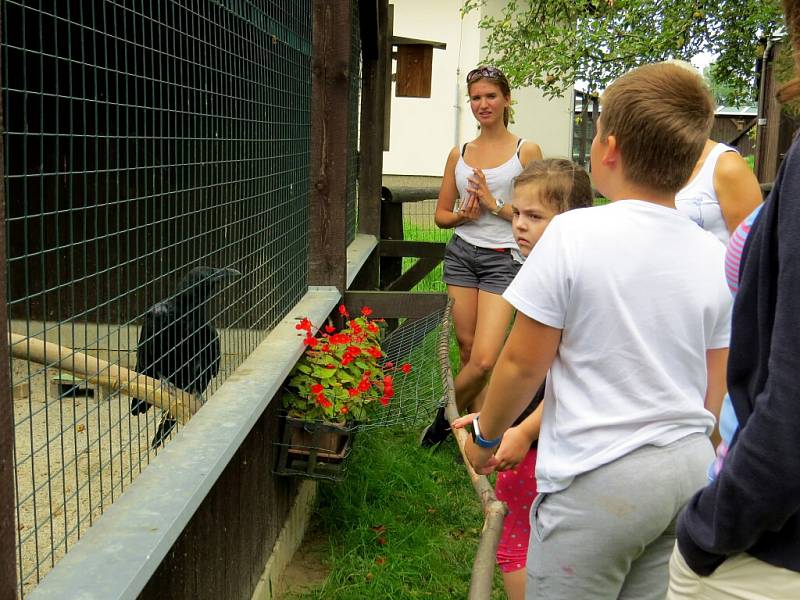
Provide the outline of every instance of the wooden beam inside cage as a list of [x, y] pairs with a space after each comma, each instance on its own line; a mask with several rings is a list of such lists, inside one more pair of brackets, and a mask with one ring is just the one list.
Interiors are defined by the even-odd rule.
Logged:
[[49, 367], [70, 373], [89, 383], [101, 386], [110, 393], [116, 391], [147, 402], [169, 413], [181, 424], [185, 424], [199, 408], [201, 404], [200, 400], [191, 394], [178, 389], [170, 390], [160, 381], [120, 366], [57, 344], [27, 337], [19, 334], [9, 333], [10, 355], [15, 358], [32, 361]]

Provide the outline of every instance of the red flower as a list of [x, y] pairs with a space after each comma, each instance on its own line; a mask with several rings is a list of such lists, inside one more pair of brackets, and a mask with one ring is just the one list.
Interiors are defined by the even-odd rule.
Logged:
[[341, 304], [338, 309], [338, 310], [340, 314], [341, 315], [345, 317], [349, 317], [349, 314], [345, 305]]
[[327, 364], [326, 367], [326, 368], [330, 369], [334, 369], [336, 368], [335, 365], [331, 364]]
[[310, 389], [311, 393], [315, 394], [319, 394], [323, 392], [324, 388], [321, 384], [317, 383], [317, 384], [312, 385]]
[[384, 396], [388, 398], [392, 398], [394, 395], [394, 391], [392, 387], [390, 386], [385, 386], [384, 389]]
[[380, 359], [383, 355], [382, 351], [378, 348], [374, 346], [367, 348], [367, 351], [372, 357]]
[[316, 346], [318, 342], [318, 341], [315, 337], [308, 335], [303, 341], [304, 344], [312, 348]]
[[384, 368], [388, 369], [392, 369], [394, 367], [394, 363], [390, 361], [389, 361], [384, 364]]
[[324, 352], [329, 352], [330, 350], [330, 345], [326, 343], [321, 346], [321, 350]]
[[312, 328], [312, 324], [308, 318], [304, 318], [295, 326], [297, 330], [304, 330], [308, 332], [310, 334]]
[[373, 313], [373, 311], [370, 307], [366, 306], [361, 307], [361, 314], [366, 317], [367, 317]]
[[384, 385], [387, 386], [391, 387], [393, 384], [393, 377], [390, 375], [386, 375], [384, 378]]
[[361, 354], [361, 350], [359, 347], [355, 346], [348, 346], [346, 350], [346, 354], [352, 357], [355, 357], [360, 355]]
[[362, 392], [365, 392], [369, 390], [371, 386], [369, 380], [366, 380], [362, 379], [360, 383], [358, 385], [358, 390]]
[[353, 397], [358, 396], [359, 392], [360, 391], [356, 388], [350, 388], [346, 391], [348, 391], [349, 397]]
[[350, 411], [349, 410], [347, 406], [342, 406], [339, 413], [346, 414]]
[[378, 333], [379, 331], [379, 327], [373, 323], [371, 321], [367, 326], [368, 331], [372, 333]]
[[346, 366], [352, 362], [353, 362], [353, 357], [350, 357], [352, 356], [346, 354], [342, 359], [340, 364], [343, 366]]
[[324, 394], [321, 393], [317, 395], [317, 400], [318, 404], [324, 408], [328, 408], [332, 406], [332, 403], [326, 398]]
[[380, 402], [383, 406], [387, 406], [389, 403], [389, 397], [388, 397], [384, 395], [380, 398]]
[[329, 341], [334, 344], [341, 345], [350, 343], [350, 336], [345, 334], [339, 333], [330, 336]]
[[404, 363], [401, 367], [401, 371], [406, 374], [407, 374], [412, 370], [412, 366], [408, 363]]

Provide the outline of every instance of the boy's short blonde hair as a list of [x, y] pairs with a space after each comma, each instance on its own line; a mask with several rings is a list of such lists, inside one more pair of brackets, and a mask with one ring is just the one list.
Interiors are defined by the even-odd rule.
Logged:
[[663, 62], [639, 67], [622, 76], [609, 86], [601, 97], [602, 112], [597, 133], [604, 142], [610, 134], [615, 137], [622, 159], [625, 177], [631, 182], [658, 192], [675, 193], [686, 184], [709, 136], [715, 109], [712, 97], [702, 78], [681, 66]]

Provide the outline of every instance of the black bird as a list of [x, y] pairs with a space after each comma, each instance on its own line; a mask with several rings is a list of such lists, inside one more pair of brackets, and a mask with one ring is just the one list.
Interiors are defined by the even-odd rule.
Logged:
[[[146, 312], [138, 341], [136, 371], [192, 394], [201, 395], [218, 372], [220, 361], [220, 345], [218, 332], [208, 321], [206, 305], [220, 283], [239, 277], [241, 273], [233, 269], [221, 269], [206, 267], [195, 267], [180, 282], [175, 293], [168, 298], [155, 304]], [[153, 449], [160, 447], [175, 425], [175, 420], [165, 412], [151, 444]], [[152, 406], [144, 400], [131, 398], [131, 414], [136, 415], [146, 412]]]

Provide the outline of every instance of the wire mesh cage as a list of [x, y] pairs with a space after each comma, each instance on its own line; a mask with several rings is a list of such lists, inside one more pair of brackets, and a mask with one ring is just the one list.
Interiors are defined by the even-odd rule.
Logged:
[[[309, 117], [311, 74], [311, 0], [236, 1], [156, 0], [132, 3], [109, 0], [8, 0], [2, 4], [2, 89], [4, 125], [9, 327], [13, 334], [10, 394], [14, 399], [16, 513], [19, 593], [24, 596], [156, 456], [155, 435], [162, 426], [164, 410], [132, 410], [132, 388], [144, 371], [161, 389], [150, 389], [139, 409], [163, 396], [173, 412], [182, 392], [201, 405], [307, 290]], [[195, 319], [183, 333], [166, 328], [178, 307]], [[193, 342], [169, 356], [165, 349], [191, 337]], [[234, 276], [211, 280], [222, 271]]]

